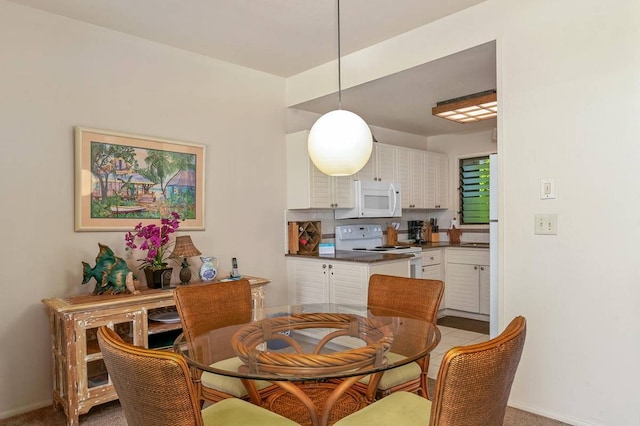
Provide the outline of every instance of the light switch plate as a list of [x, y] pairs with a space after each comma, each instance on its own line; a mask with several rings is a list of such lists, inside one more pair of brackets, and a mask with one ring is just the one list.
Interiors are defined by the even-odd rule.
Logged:
[[541, 180], [540, 193], [540, 199], [555, 199], [555, 183], [553, 178], [545, 178]]
[[537, 214], [533, 217], [535, 218], [534, 229], [534, 233], [540, 235], [557, 235], [557, 214]]

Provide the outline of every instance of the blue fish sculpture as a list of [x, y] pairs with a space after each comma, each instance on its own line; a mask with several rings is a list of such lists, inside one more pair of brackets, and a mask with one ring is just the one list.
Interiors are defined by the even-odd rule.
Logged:
[[138, 294], [133, 283], [133, 274], [126, 263], [122, 258], [115, 256], [113, 251], [108, 246], [98, 243], [99, 248], [99, 252], [95, 260], [96, 265], [92, 268], [87, 262], [82, 262], [83, 268], [83, 279], [82, 284], [86, 284], [93, 278], [97, 281], [93, 293], [98, 294], [108, 293], [115, 294], [127, 292]]

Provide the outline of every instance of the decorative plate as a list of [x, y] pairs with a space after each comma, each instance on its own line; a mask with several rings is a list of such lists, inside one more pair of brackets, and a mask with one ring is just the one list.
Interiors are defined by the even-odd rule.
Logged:
[[166, 312], [161, 312], [149, 314], [149, 319], [153, 321], [161, 322], [166, 323], [176, 323], [180, 322], [180, 318], [177, 311], [164, 311]]

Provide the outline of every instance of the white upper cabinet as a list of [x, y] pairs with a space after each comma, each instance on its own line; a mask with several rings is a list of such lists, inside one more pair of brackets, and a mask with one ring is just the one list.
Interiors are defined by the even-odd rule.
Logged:
[[425, 159], [425, 208], [434, 209], [444, 209], [448, 208], [448, 170], [449, 160], [446, 154], [427, 152]]
[[425, 191], [426, 185], [425, 178], [426, 152], [412, 149], [398, 149], [397, 156], [398, 180], [401, 186], [402, 194], [402, 209], [415, 208], [425, 208]]
[[287, 209], [329, 208], [354, 208], [354, 176], [345, 176], [335, 177], [326, 175], [317, 168], [309, 158], [307, 147], [307, 142], [309, 131], [306, 130], [287, 135], [286, 145], [287, 163]]
[[366, 181], [370, 181], [397, 182], [397, 169], [396, 158], [398, 147], [391, 145], [387, 145], [378, 143], [374, 143], [371, 157], [365, 166], [357, 174], [357, 180]]
[[374, 143], [371, 157], [362, 170], [352, 176], [331, 177], [318, 170], [310, 159], [307, 149], [308, 130], [287, 135], [287, 209], [335, 208], [354, 208], [354, 180], [399, 183], [402, 189], [402, 209], [448, 209], [448, 155], [378, 143]]

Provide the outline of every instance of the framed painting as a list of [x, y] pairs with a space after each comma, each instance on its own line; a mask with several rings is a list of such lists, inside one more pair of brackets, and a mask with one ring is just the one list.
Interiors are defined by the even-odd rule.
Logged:
[[75, 127], [75, 231], [130, 231], [138, 224], [160, 223], [160, 219], [168, 216], [174, 211], [181, 215], [180, 230], [204, 230], [204, 197], [205, 147], [201, 145], [96, 129]]

